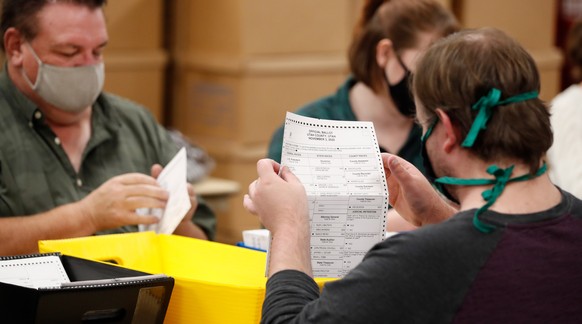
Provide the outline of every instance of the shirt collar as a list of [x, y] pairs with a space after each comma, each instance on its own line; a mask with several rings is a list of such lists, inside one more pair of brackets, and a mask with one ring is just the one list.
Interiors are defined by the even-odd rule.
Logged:
[[116, 132], [121, 126], [121, 117], [116, 107], [111, 106], [110, 102], [105, 94], [101, 93], [98, 97], [93, 105], [93, 112], [92, 116], [93, 122], [93, 130], [106, 129], [110, 132]]
[[20, 115], [24, 118], [29, 122], [31, 122], [35, 119], [34, 116], [38, 109], [35, 103], [32, 101], [17, 88], [10, 78], [8, 72], [7, 64], [5, 64], [3, 70], [0, 74], [0, 88], [6, 90], [5, 97], [9, 104], [10, 108], [16, 110], [15, 113]]

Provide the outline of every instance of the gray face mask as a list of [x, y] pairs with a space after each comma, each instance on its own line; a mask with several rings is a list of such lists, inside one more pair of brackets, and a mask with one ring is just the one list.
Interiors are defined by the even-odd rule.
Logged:
[[44, 100], [54, 106], [64, 111], [71, 112], [79, 112], [92, 105], [102, 90], [104, 82], [104, 66], [103, 62], [93, 65], [73, 67], [63, 67], [51, 65], [42, 62], [30, 45], [27, 43], [39, 66], [35, 83], [33, 84], [22, 69], [22, 73], [25, 79], [33, 90]]

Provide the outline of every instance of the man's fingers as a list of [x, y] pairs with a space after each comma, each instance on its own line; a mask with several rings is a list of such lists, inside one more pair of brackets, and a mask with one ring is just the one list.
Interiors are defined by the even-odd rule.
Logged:
[[258, 179], [250, 183], [248, 189], [248, 194], [246, 194], [250, 197], [248, 198], [256, 196], [255, 195], [256, 189], [256, 185], [258, 181]]
[[159, 222], [159, 220], [156, 216], [150, 215], [139, 215], [134, 212], [129, 214], [130, 215], [127, 220], [128, 225], [129, 224], [142, 224], [146, 225], [155, 224]]
[[257, 214], [252, 200], [248, 194], [245, 194], [243, 198], [243, 206], [251, 213], [255, 215]]
[[158, 185], [156, 179], [150, 176], [144, 174], [138, 173], [127, 173], [129, 174], [125, 174], [117, 176], [112, 179], [114, 181], [118, 181], [122, 184], [127, 185], [144, 184], [151, 185]]
[[166, 200], [160, 200], [153, 198], [146, 197], [140, 196], [134, 197], [129, 197], [125, 200], [124, 207], [129, 210], [132, 210], [140, 208], [165, 208], [166, 204]]
[[194, 188], [190, 183], [187, 183], [187, 190], [188, 194], [190, 197], [194, 197], [196, 196]]
[[270, 159], [262, 159], [257, 162], [257, 171], [259, 178], [267, 178], [272, 177], [277, 175], [279, 168], [279, 164], [276, 162]]
[[391, 171], [389, 165], [390, 155], [386, 153], [382, 153], [381, 156], [382, 161], [384, 170], [387, 178], [389, 178], [391, 174]]
[[123, 188], [125, 197], [129, 198], [138, 197], [145, 197], [158, 200], [165, 201], [169, 200], [169, 193], [164, 189], [159, 186], [155, 185], [138, 185], [128, 185]]

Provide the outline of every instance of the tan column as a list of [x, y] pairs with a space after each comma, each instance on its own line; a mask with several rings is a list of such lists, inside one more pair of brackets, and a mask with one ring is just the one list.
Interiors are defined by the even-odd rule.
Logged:
[[560, 90], [560, 74], [563, 56], [560, 50], [554, 46], [554, 38], [557, 14], [557, 5], [555, 0], [452, 0], [453, 9], [465, 28], [472, 28], [489, 26], [501, 29], [517, 40], [526, 48], [536, 61], [541, 77], [541, 98], [547, 101], [552, 99]]
[[219, 211], [218, 241], [231, 243], [241, 240], [241, 230], [260, 227], [259, 221], [242, 207], [242, 196], [247, 190], [247, 186], [256, 176], [255, 162], [266, 155], [267, 145], [273, 132], [283, 121], [286, 111], [293, 111], [308, 102], [334, 91], [347, 75], [346, 49], [350, 39], [356, 6], [354, 0], [304, 0], [284, 1], [262, 0], [176, 0], [173, 10], [173, 52], [174, 60], [172, 124], [208, 151], [217, 161], [215, 176], [235, 180], [241, 185], [242, 191], [230, 200], [228, 211]]
[[163, 106], [165, 86], [165, 71], [168, 61], [168, 53], [163, 47], [163, 0], [126, 0], [122, 1], [109, 1], [105, 8], [110, 41], [105, 53], [106, 72], [105, 85], [105, 90], [128, 98], [147, 107], [159, 121], [163, 122], [164, 111]]
[[[217, 160], [217, 168], [213, 175], [239, 182], [242, 191], [229, 200], [229, 208], [218, 212], [219, 224], [217, 239], [222, 242], [233, 243], [241, 239], [241, 230], [260, 227], [259, 221], [242, 208], [242, 197], [249, 183], [256, 178], [255, 164], [258, 159], [264, 157], [272, 132], [283, 122], [285, 111], [292, 111], [309, 102], [334, 91], [347, 75], [346, 53], [354, 24], [363, 0], [304, 0], [284, 1], [262, 0], [175, 0], [172, 6], [172, 57], [173, 61], [171, 123], [210, 153]], [[553, 46], [555, 3], [550, 0], [439, 0], [454, 11], [464, 27], [494, 26], [504, 30], [523, 44], [532, 54], [540, 69], [542, 78], [542, 98], [548, 100], [558, 92], [559, 70], [562, 59], [560, 52]]]

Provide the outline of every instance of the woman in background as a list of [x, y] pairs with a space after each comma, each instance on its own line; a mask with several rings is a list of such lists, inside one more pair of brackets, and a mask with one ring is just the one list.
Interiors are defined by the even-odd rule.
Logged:
[[[421, 129], [414, 121], [415, 106], [408, 88], [410, 73], [414, 71], [418, 57], [434, 41], [458, 30], [459, 26], [454, 16], [436, 0], [366, 0], [349, 49], [349, 61], [351, 74], [335, 93], [308, 104], [295, 112], [300, 115], [322, 119], [373, 122], [381, 151], [399, 155], [424, 172], [421, 155]], [[269, 146], [268, 157], [280, 163], [284, 131], [282, 125], [273, 135]], [[389, 231], [395, 231], [411, 229], [415, 228], [394, 213], [390, 212], [388, 221]]]
[[568, 35], [566, 47], [566, 57], [571, 66], [571, 76], [577, 83], [571, 85], [552, 100], [551, 107], [551, 122], [554, 134], [554, 143], [548, 152], [549, 174], [553, 182], [561, 188], [582, 199], [582, 20], [578, 20], [572, 27]]

